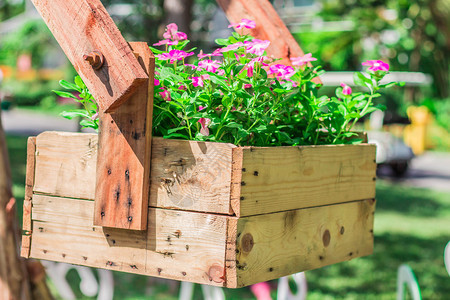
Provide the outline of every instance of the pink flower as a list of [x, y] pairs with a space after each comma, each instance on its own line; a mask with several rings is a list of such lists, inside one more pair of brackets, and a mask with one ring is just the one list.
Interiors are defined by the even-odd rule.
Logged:
[[241, 19], [241, 22], [237, 23], [232, 23], [227, 27], [229, 28], [233, 27], [236, 29], [240, 29], [245, 28], [252, 29], [256, 27], [256, 23], [254, 21], [247, 19]]
[[191, 78], [193, 86], [196, 87], [201, 86], [199, 87], [204, 87], [204, 83], [202, 78], [200, 77], [193, 77]]
[[205, 136], [209, 136], [209, 130], [208, 126], [211, 122], [211, 119], [207, 118], [201, 118], [197, 121], [201, 124], [201, 128], [200, 133]]
[[195, 53], [191, 52], [187, 53], [187, 52], [180, 50], [172, 50], [167, 53], [164, 53], [157, 55], [157, 58], [161, 60], [170, 60], [170, 63], [172, 63], [176, 61], [177, 60], [182, 60], [187, 57], [192, 55]]
[[281, 64], [276, 64], [269, 67], [269, 71], [268, 74], [274, 74], [276, 75], [278, 79], [285, 79], [289, 78], [295, 74], [295, 72], [294, 68], [290, 66], [286, 66]]
[[292, 64], [295, 66], [301, 66], [306, 64], [309, 62], [318, 60], [316, 58], [312, 57], [312, 54], [310, 53], [308, 53], [301, 57], [291, 58]]
[[252, 84], [244, 84], [244, 88], [247, 89], [248, 88], [252, 88]]
[[225, 70], [221, 69], [219, 69], [217, 73], [219, 76], [223, 76], [225, 74]]
[[188, 88], [184, 85], [180, 85], [178, 88], [179, 90], [183, 90], [186, 91], [187, 89]]
[[342, 83], [340, 84], [343, 89], [342, 92], [345, 95], [350, 95], [352, 94], [352, 90], [350, 86], [346, 85], [345, 83]]
[[159, 80], [155, 78], [154, 81], [154, 85], [157, 86], [161, 83], [160, 82]]
[[221, 54], [222, 50], [223, 49], [219, 48], [215, 50], [214, 50], [211, 56], [223, 56], [223, 55], [222, 52]]
[[243, 44], [245, 43], [240, 42], [236, 42], [238, 43], [231, 44], [221, 49], [221, 52], [226, 52], [230, 51], [235, 50], [245, 45]]
[[178, 31], [178, 26], [174, 23], [172, 23], [168, 25], [167, 24], [166, 31], [163, 35], [164, 38], [166, 39], [170, 39], [174, 41], [185, 40], [187, 39], [187, 35], [185, 33], [181, 32]]
[[156, 46], [167, 45], [165, 44], [170, 45], [177, 45], [178, 43], [178, 41], [173, 41], [166, 39], [164, 40], [162, 40], [157, 43], [153, 44], [153, 46]]
[[199, 106], [198, 110], [199, 112], [207, 108], [206, 106]]
[[367, 69], [370, 71], [376, 72], [377, 71], [381, 71], [388, 72], [389, 70], [389, 64], [384, 62], [380, 60], [369, 60], [367, 61], [362, 63], [363, 66], [371, 66]]
[[253, 76], [255, 64], [258, 63], [265, 66], [268, 66], [268, 64], [263, 61], [265, 61], [269, 59], [269, 58], [265, 56], [261, 56], [253, 59], [246, 65], [247, 72], [247, 76], [250, 77], [252, 77]]
[[171, 98], [170, 91], [163, 89], [163, 91], [161, 92], [159, 92], [159, 94], [163, 99], [163, 100], [167, 101], [171, 101]]
[[197, 86], [203, 87], [204, 85], [204, 80], [207, 80], [211, 77], [207, 74], [204, 74], [198, 77], [192, 77], [191, 79], [194, 86], [195, 87], [199, 87]]
[[259, 56], [263, 55], [266, 48], [270, 45], [270, 41], [268, 40], [264, 40], [254, 39], [253, 41], [245, 43], [246, 46], [247, 44], [246, 52], [249, 53]]
[[199, 70], [203, 69], [209, 72], [213, 72], [214, 73], [217, 71], [221, 64], [219, 61], [213, 60], [203, 60], [198, 63], [198, 68]]
[[212, 56], [212, 53], [208, 54], [204, 54], [202, 49], [201, 51], [200, 49], [200, 53], [196, 56], [200, 59], [201, 59], [203, 58]]

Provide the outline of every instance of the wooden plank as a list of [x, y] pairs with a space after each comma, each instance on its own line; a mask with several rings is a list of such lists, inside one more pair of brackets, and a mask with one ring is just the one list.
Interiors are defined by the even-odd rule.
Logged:
[[[237, 231], [237, 248], [235, 252], [237, 287], [241, 287], [263, 281], [267, 281], [298, 272], [309, 270], [371, 254], [373, 250], [373, 217], [376, 201], [372, 199], [342, 204], [311, 208], [242, 218], [238, 220]], [[227, 260], [233, 260], [233, 257], [227, 256]], [[227, 274], [233, 270], [227, 269]]]
[[[94, 221], [94, 225], [137, 230], [145, 230], [147, 226], [147, 218], [150, 177], [149, 178], [151, 151], [151, 125], [153, 101], [153, 82], [147, 81], [147, 83], [140, 86], [127, 102], [122, 105], [113, 113], [100, 113], [99, 142], [97, 162], [96, 187]], [[133, 51], [138, 54], [141, 65], [147, 74], [154, 74], [155, 61], [154, 57], [146, 43], [131, 43]]]
[[[102, 111], [110, 112], [118, 107], [132, 95], [136, 88], [147, 81], [148, 77], [140, 66], [132, 51], [102, 4], [100, 0], [55, 0], [51, 1], [39, 0], [31, 0], [35, 6], [72, 64], [92, 93]], [[103, 66], [97, 71], [82, 57], [96, 50], [100, 51], [104, 57]]]
[[60, 132], [45, 132], [37, 136], [36, 143], [36, 174], [35, 179], [34, 192], [59, 196], [69, 196], [73, 198], [94, 199], [95, 193], [95, 185], [97, 157], [97, 150], [98, 138], [97, 134], [87, 134]]
[[26, 173], [25, 192], [25, 196], [23, 206], [23, 216], [22, 237], [21, 252], [21, 256], [27, 258], [29, 257], [30, 251], [32, 228], [32, 219], [31, 214], [32, 204], [31, 202], [33, 193], [33, 189], [35, 178], [35, 164], [36, 142], [36, 137], [29, 137], [27, 143], [27, 156]]
[[[230, 207], [230, 186], [232, 155], [232, 149], [236, 149], [232, 144], [172, 140], [152, 138], [152, 158], [150, 191], [150, 207], [175, 208], [196, 211], [207, 211], [215, 213], [232, 214]], [[97, 135], [76, 133], [46, 132], [37, 137], [37, 159], [35, 193], [94, 200], [97, 156]]]
[[241, 196], [240, 216], [247, 216], [310, 207], [374, 198], [375, 194], [375, 179], [376, 171], [375, 154], [376, 146], [367, 144], [352, 145], [310, 146], [265, 148], [247, 147], [243, 148], [243, 158]]
[[120, 229], [92, 226], [94, 205], [93, 201], [34, 195], [33, 202], [33, 224], [34, 230], [31, 248], [31, 257], [126, 272], [220, 286], [224, 286], [224, 278], [225, 242], [228, 217], [218, 215], [149, 208], [149, 217], [148, 231], [132, 231]]
[[[268, 0], [216, 0], [227, 16], [228, 20], [232, 23], [236, 23], [240, 22], [242, 18], [250, 19], [256, 22], [256, 29], [250, 30], [250, 34], [256, 38], [264, 40], [270, 40], [271, 44], [267, 49], [267, 55], [283, 59], [276, 62], [287, 65], [291, 65], [290, 58], [304, 55], [303, 51], [275, 10], [272, 5]], [[321, 83], [320, 79], [317, 77], [313, 80], [317, 83]]]
[[154, 207], [174, 208], [187, 210], [211, 212], [225, 214], [232, 214], [233, 212], [230, 206], [230, 189], [232, 158], [232, 150], [236, 147], [232, 144], [159, 139], [158, 139], [153, 145], [151, 176], [150, 205]]

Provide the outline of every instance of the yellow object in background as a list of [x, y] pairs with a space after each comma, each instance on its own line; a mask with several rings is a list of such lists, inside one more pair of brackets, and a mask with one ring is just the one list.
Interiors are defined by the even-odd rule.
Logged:
[[418, 106], [412, 106], [407, 109], [407, 113], [410, 120], [411, 124], [405, 127], [404, 132], [404, 140], [407, 145], [412, 148], [413, 152], [417, 155], [422, 154], [426, 150], [427, 142], [427, 129], [429, 124], [431, 120], [431, 114], [428, 109], [424, 106], [416, 107]]

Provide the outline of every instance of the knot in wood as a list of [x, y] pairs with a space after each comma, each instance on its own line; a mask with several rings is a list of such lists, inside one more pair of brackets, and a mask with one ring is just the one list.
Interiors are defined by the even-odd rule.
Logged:
[[208, 273], [210, 281], [213, 281], [217, 283], [221, 283], [225, 281], [224, 267], [218, 265], [214, 265], [210, 267]]
[[331, 238], [331, 235], [329, 230], [327, 228], [324, 233], [322, 238], [323, 240], [323, 244], [325, 247], [329, 246]]
[[83, 59], [86, 61], [90, 62], [89, 63], [93, 68], [93, 69], [97, 70], [101, 68], [104, 62], [104, 57], [102, 53], [100, 51], [96, 50], [89, 53], [90, 54], [83, 55]]
[[249, 233], [248, 233], [244, 235], [241, 241], [241, 247], [243, 251], [247, 253], [251, 251], [254, 245], [254, 241], [253, 236]]

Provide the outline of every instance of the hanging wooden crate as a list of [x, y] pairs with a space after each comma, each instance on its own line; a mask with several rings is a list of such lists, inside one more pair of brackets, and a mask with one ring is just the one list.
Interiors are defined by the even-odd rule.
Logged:
[[375, 145], [349, 145], [262, 148], [256, 147], [241, 147], [219, 143], [153, 139], [150, 203], [147, 232], [93, 226], [97, 149], [97, 135], [53, 132], [47, 132], [30, 139], [27, 182], [30, 202], [23, 221], [33, 234], [24, 237], [23, 255], [32, 257], [128, 272], [235, 288], [371, 254], [373, 246], [373, 217], [375, 206]]
[[[32, 0], [63, 49], [99, 104], [101, 119], [99, 135], [50, 132], [29, 139], [22, 249], [22, 256], [213, 285], [235, 288], [371, 254], [373, 249], [373, 217], [375, 206], [375, 146], [370, 144], [290, 147], [238, 147], [233, 144], [172, 140], [151, 137], [153, 97], [154, 57], [145, 43], [126, 43], [99, 0], [54, 0], [50, 6], [47, 1]], [[217, 0], [233, 22], [241, 16], [261, 20], [254, 33], [257, 37], [271, 39], [275, 42], [268, 51], [288, 61], [289, 56], [300, 56], [302, 52], [267, 0]]]

